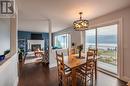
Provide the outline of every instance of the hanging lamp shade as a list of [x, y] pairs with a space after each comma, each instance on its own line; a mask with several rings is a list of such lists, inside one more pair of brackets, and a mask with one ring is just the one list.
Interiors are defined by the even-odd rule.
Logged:
[[84, 19], [82, 19], [82, 14], [84, 13], [80, 12], [79, 11], [80, 19], [73, 22], [73, 26], [76, 31], [82, 31], [88, 29], [89, 23], [89, 21]]

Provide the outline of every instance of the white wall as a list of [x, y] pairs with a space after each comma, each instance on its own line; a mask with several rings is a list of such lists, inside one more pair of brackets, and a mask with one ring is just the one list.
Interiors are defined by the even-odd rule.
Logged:
[[[0, 66], [0, 86], [17, 86], [18, 84], [18, 62], [17, 47], [17, 23], [15, 22], [17, 22], [16, 18], [12, 18], [9, 20], [10, 24], [10, 31], [8, 32], [12, 32], [10, 34], [11, 41], [10, 39], [9, 45], [11, 45], [10, 49], [11, 47], [11, 57], [1, 65]], [[0, 31], [1, 33], [1, 28]]]
[[14, 55], [8, 60], [3, 64], [0, 66], [0, 86], [17, 86], [18, 80], [18, 75], [17, 64], [18, 58], [16, 53], [15, 55]]
[[[6, 37], [8, 36], [5, 36], [5, 32], [4, 34], [2, 33], [1, 32], [2, 31], [3, 33], [3, 31], [1, 28], [0, 31], [0, 35], [3, 34], [2, 37], [7, 40], [9, 41], [6, 41], [8, 44], [8, 45], [12, 45], [10, 46], [11, 52], [11, 57], [1, 65], [0, 66], [0, 86], [17, 86], [18, 84], [18, 67], [17, 62], [18, 64], [17, 48], [17, 19], [15, 18], [11, 18], [7, 20], [6, 19], [6, 23], [5, 20], [5, 19], [0, 20], [5, 23], [2, 23], [0, 25], [7, 28], [4, 29], [8, 28], [7, 27], [11, 30], [6, 31], [4, 31], [10, 33], [9, 38], [10, 39], [7, 39]], [[6, 45], [7, 46], [3, 46], [4, 48], [8, 46]], [[1, 40], [0, 42], [1, 44]], [[7, 43], [3, 43], [5, 44]]]
[[0, 19], [0, 55], [3, 55], [4, 51], [8, 49], [10, 49], [10, 19]]
[[[9, 28], [9, 30], [5, 31], [11, 34], [9, 34], [9, 38], [8, 41], [6, 41], [10, 47], [9, 47], [11, 51], [11, 57], [1, 65], [0, 66], [0, 86], [17, 86], [18, 84], [18, 62], [17, 47], [17, 19], [18, 19], [16, 15], [17, 15], [17, 8], [15, 11], [16, 13], [13, 18], [7, 19], [5, 23], [5, 20], [5, 18], [1, 19], [0, 18], [0, 27], [2, 26], [3, 27]], [[1, 31], [5, 28], [0, 28], [0, 34], [0, 35], [4, 33], [1, 33]], [[1, 40], [1, 36], [0, 37], [0, 43], [4, 40]], [[7, 37], [4, 35], [2, 37], [5, 39], [4, 37]], [[4, 22], [4, 23], [1, 24], [1, 21]], [[2, 47], [8, 47], [6, 46], [8, 45], [4, 46]]]

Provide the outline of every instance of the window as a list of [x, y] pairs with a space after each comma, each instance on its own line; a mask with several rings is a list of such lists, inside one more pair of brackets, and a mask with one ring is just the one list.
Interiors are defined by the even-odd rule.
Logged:
[[117, 51], [118, 47], [117, 49], [117, 29], [118, 27], [117, 26], [119, 25], [115, 24], [113, 25], [111, 25], [100, 27], [93, 29], [90, 30], [86, 30], [86, 42], [85, 40], [86, 44], [85, 42], [86, 46], [86, 49], [91, 48], [97, 48], [98, 50], [97, 55], [98, 53], [98, 63], [97, 61], [98, 67], [99, 67], [103, 69], [111, 72], [117, 74], [117, 53], [118, 55]]
[[96, 29], [90, 29], [92, 30], [87, 30], [86, 33], [86, 38], [85, 45], [87, 50], [89, 49], [87, 48], [92, 48], [96, 49]]
[[70, 47], [69, 46], [70, 39], [69, 41], [70, 37], [69, 34], [61, 34], [63, 35], [59, 35], [55, 36], [55, 45], [54, 43], [55, 47], [55, 48], [62, 49]]

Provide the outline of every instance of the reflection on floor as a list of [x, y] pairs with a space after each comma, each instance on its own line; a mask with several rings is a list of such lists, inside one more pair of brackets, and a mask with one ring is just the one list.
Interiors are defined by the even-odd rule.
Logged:
[[109, 64], [99, 61], [97, 63], [98, 67], [102, 68], [103, 69], [111, 72], [115, 74], [117, 74], [117, 66]]
[[[21, 62], [19, 67], [20, 71], [19, 76], [20, 77], [19, 81], [19, 85], [17, 86], [58, 86], [57, 75], [57, 71], [56, 67], [49, 69], [49, 67], [45, 65], [44, 65], [41, 63], [37, 63], [25, 64], [21, 64]], [[101, 72], [98, 72], [98, 76], [96, 77], [98, 77], [96, 83], [97, 84], [93, 86], [126, 86], [126, 83], [115, 78], [105, 74]]]

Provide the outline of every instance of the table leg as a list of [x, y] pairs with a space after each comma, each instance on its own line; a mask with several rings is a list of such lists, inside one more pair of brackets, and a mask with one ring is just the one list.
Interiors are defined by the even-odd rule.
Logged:
[[97, 79], [97, 59], [95, 62], [95, 79]]
[[76, 68], [73, 68], [72, 71], [72, 86], [76, 86]]

